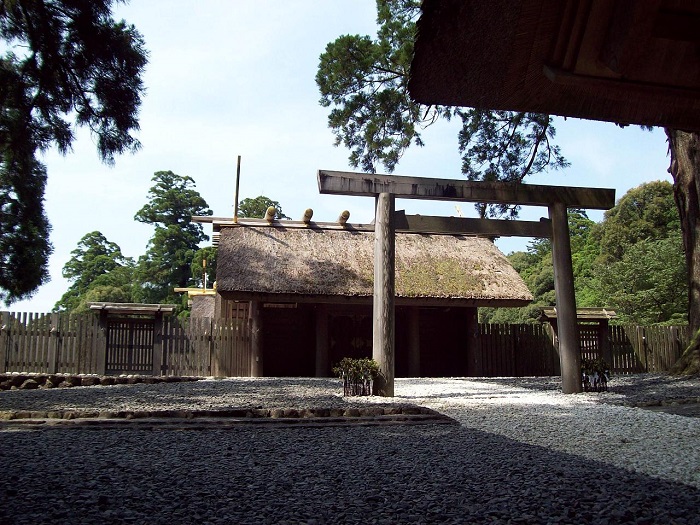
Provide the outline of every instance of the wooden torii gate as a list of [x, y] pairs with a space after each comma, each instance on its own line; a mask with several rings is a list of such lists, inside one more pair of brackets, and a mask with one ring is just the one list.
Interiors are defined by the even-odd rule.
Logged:
[[[395, 312], [394, 304], [395, 264], [395, 198], [542, 206], [549, 209], [559, 335], [559, 345], [562, 376], [562, 392], [577, 393], [582, 391], [576, 315], [576, 309], [567, 208], [598, 209], [611, 209], [615, 203], [615, 189], [608, 189], [485, 182], [384, 175], [318, 170], [319, 193], [375, 197], [374, 297], [373, 302], [373, 357], [379, 364], [380, 376], [375, 383], [376, 394], [388, 397], [394, 397], [395, 336], [394, 332]], [[461, 234], [481, 234], [498, 230], [503, 235], [543, 236], [542, 226], [535, 222], [505, 221], [433, 217], [426, 220], [431, 224], [430, 233]], [[426, 224], [417, 224], [407, 231], [418, 233], [426, 233]], [[492, 223], [500, 223], [495, 229]]]

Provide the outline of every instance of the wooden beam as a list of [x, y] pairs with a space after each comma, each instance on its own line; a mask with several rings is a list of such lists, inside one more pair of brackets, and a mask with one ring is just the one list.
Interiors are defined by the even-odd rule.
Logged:
[[[407, 215], [399, 211], [396, 218], [396, 231], [402, 233], [419, 233], [441, 235], [469, 235], [491, 237], [507, 237], [511, 236], [530, 237], [551, 237], [551, 221], [545, 218], [535, 221], [500, 220], [456, 217], [425, 216], [421, 215]], [[238, 224], [228, 220], [214, 222], [214, 231], [230, 227], [269, 227], [287, 229], [337, 230], [359, 232], [374, 232], [374, 224], [358, 224], [342, 223], [342, 213], [337, 222], [330, 222], [276, 221], [269, 223], [263, 219], [239, 219]], [[176, 289], [176, 291], [186, 291], [186, 289]]]
[[153, 344], [152, 363], [152, 374], [157, 377], [163, 375], [163, 369], [162, 369], [164, 353], [163, 342], [163, 313], [158, 311], [155, 315], [154, 326], [152, 337]]
[[315, 333], [316, 337], [315, 360], [315, 377], [329, 377], [331, 371], [329, 349], [329, 321], [328, 306], [325, 304], [318, 304], [315, 308]]
[[58, 372], [59, 352], [60, 318], [59, 314], [54, 312], [50, 314], [50, 327], [48, 349], [48, 374], [55, 374]]
[[615, 189], [609, 189], [537, 185], [440, 179], [319, 170], [317, 175], [320, 194], [332, 194], [375, 197], [382, 193], [393, 193], [396, 198], [472, 202], [496, 203], [539, 206], [548, 206], [555, 203], [562, 203], [567, 207], [591, 209], [611, 209], [615, 204]]
[[10, 337], [9, 336], [11, 328], [12, 317], [9, 311], [0, 312], [0, 373], [5, 373], [8, 354], [10, 353], [9, 346]]
[[677, 41], [684, 41], [696, 43], [700, 43], [700, 31], [697, 30], [700, 25], [700, 14], [696, 13], [698, 12], [666, 9], [662, 9], [656, 17], [652, 35], [657, 38], [671, 39]]
[[409, 377], [420, 377], [420, 362], [421, 358], [420, 339], [420, 308], [417, 306], [412, 306], [408, 308], [408, 353], [409, 354], [408, 373]]
[[[339, 295], [289, 294], [273, 294], [260, 292], [228, 291], [219, 290], [219, 294], [226, 300], [243, 301], [276, 302], [327, 304], [356, 305], [371, 305], [374, 297], [370, 295], [365, 296], [349, 295], [345, 296]], [[452, 307], [523, 307], [529, 305], [533, 301], [517, 299], [497, 299], [469, 298], [459, 299], [453, 298], [403, 297], [395, 297], [395, 306], [404, 306], [441, 307], [447, 308]]]
[[107, 355], [107, 344], [108, 330], [107, 311], [102, 309], [93, 321], [93, 333], [96, 334], [93, 339], [93, 354], [95, 357], [95, 369], [91, 370], [91, 372], [101, 375], [106, 375]]
[[472, 235], [494, 237], [510, 236], [547, 238], [551, 238], [551, 221], [547, 219], [536, 221], [499, 220], [471, 218], [410, 215], [406, 215], [397, 217], [396, 228], [397, 232], [415, 233], [461, 235]]

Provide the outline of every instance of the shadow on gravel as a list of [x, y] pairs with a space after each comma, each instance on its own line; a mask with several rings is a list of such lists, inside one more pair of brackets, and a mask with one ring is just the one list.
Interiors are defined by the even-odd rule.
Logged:
[[[95, 522], [169, 524], [180, 523], [314, 523], [318, 525], [335, 523], [652, 524], [696, 524], [700, 493], [697, 488], [630, 472], [601, 463], [462, 427], [425, 426], [405, 427], [254, 429], [244, 427], [225, 430], [173, 432], [133, 430], [106, 432], [0, 432], [0, 461], [6, 474], [0, 478], [0, 524], [26, 523], [51, 517], [52, 521], [70, 520], [88, 513]], [[70, 466], [52, 469], [47, 476], [47, 465]]]

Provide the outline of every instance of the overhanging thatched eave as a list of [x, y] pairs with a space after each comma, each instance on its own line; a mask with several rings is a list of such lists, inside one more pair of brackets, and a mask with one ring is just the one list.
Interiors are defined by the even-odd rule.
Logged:
[[696, 50], [700, 39], [700, 0], [694, 0], [503, 0], [423, 0], [408, 87], [413, 99], [421, 103], [552, 114], [628, 124], [640, 124], [692, 130], [700, 130], [700, 56]]

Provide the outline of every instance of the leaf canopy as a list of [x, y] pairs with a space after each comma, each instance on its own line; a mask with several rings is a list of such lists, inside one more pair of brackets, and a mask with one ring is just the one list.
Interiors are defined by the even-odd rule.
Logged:
[[134, 261], [130, 258], [123, 255], [119, 246], [115, 243], [111, 242], [99, 231], [93, 231], [82, 237], [77, 246], [71, 253], [71, 259], [63, 266], [62, 276], [71, 281], [71, 285], [54, 307], [54, 310], [80, 311], [81, 305], [83, 310], [87, 309], [88, 295], [98, 287], [112, 289], [111, 295], [122, 297], [122, 302], [130, 302], [133, 282]]
[[0, 58], [0, 299], [8, 303], [30, 296], [48, 278], [47, 261], [52, 249], [49, 239], [50, 228], [43, 202], [47, 174], [44, 166], [37, 158], [38, 153], [55, 146], [63, 155], [70, 151], [74, 137], [74, 126], [86, 126], [92, 131], [100, 158], [108, 164], [113, 164], [116, 155], [138, 149], [140, 145], [134, 134], [138, 129], [138, 112], [144, 91], [142, 76], [147, 60], [143, 38], [134, 27], [112, 17], [113, 0], [14, 0], [0, 2], [0, 37], [6, 50]]
[[209, 239], [204, 233], [202, 225], [191, 221], [193, 216], [208, 216], [213, 214], [206, 202], [195, 188], [195, 182], [191, 177], [178, 175], [170, 171], [160, 171], [155, 173], [152, 179], [154, 183], [148, 192], [149, 200], [135, 215], [134, 220], [155, 226], [155, 231], [148, 244], [146, 253], [139, 258], [136, 273], [136, 279], [139, 284], [135, 298], [141, 302], [186, 304], [186, 299], [175, 294], [174, 287], [187, 287], [193, 284], [191, 265], [200, 243]]
[[[529, 175], [569, 166], [554, 142], [555, 130], [550, 115], [424, 105], [414, 102], [408, 93], [407, 85], [416, 33], [416, 21], [420, 13], [420, 2], [416, 0], [377, 0], [377, 37], [345, 34], [329, 44], [320, 57], [316, 80], [321, 96], [320, 105], [331, 108], [327, 122], [334, 133], [336, 146], [342, 145], [350, 150], [349, 165], [374, 173], [381, 164], [389, 172], [393, 172], [406, 149], [412, 145], [423, 146], [422, 130], [439, 120], [459, 116], [463, 124], [458, 136], [458, 148], [462, 156], [462, 173], [470, 180], [520, 182]], [[480, 216], [518, 216], [518, 206], [476, 204]]]
[[291, 219], [286, 215], [285, 215], [279, 202], [271, 199], [263, 195], [253, 198], [245, 198], [239, 202], [238, 212], [238, 216], [244, 218], [264, 218], [269, 207], [275, 208], [276, 212], [275, 217], [278, 219]]

